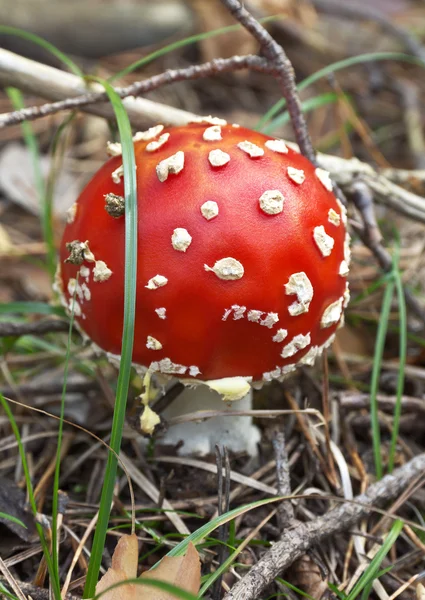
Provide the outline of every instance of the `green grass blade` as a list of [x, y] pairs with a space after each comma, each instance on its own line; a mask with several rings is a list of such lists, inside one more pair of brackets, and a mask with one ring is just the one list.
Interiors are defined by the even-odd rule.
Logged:
[[388, 466], [389, 474], [393, 471], [394, 467], [396, 451], [400, 422], [402, 406], [402, 397], [404, 389], [405, 374], [405, 370], [407, 354], [407, 316], [406, 305], [402, 281], [400, 271], [396, 260], [393, 268], [394, 279], [399, 308], [399, 368], [396, 393], [396, 401], [394, 410], [392, 434], [389, 453]]
[[16, 596], [8, 591], [0, 581], [0, 593], [11, 600], [18, 600], [17, 596]]
[[[391, 60], [405, 62], [424, 67], [425, 63], [419, 59], [403, 53], [385, 52], [377, 52], [375, 53], [367, 53], [345, 59], [338, 61], [319, 70], [302, 81], [297, 87], [298, 91], [302, 91], [312, 84], [321, 79], [326, 77], [331, 74], [343, 69], [348, 68], [357, 64], [362, 64], [367, 62]], [[279, 99], [265, 114], [256, 125], [256, 129], [262, 131], [266, 123], [272, 119], [279, 111], [283, 109], [286, 103], [285, 99]], [[273, 121], [273, 128], [279, 127], [279, 117]]]
[[7, 520], [24, 528], [27, 529], [27, 526], [19, 519], [13, 516], [6, 513], [0, 511], [0, 518]]
[[389, 318], [395, 285], [393, 278], [387, 283], [384, 294], [375, 345], [374, 357], [371, 381], [370, 404], [374, 459], [377, 479], [381, 479], [383, 475], [383, 470], [381, 452], [381, 444], [377, 398], [382, 361]]
[[395, 543], [403, 527], [403, 523], [400, 519], [394, 522], [392, 527], [385, 539], [384, 543], [372, 560], [369, 565], [360, 578], [347, 597], [347, 600], [355, 600], [362, 590], [373, 582], [376, 578], [382, 562]]
[[53, 315], [62, 317], [66, 316], [65, 310], [61, 307], [51, 305], [43, 302], [21, 301], [15, 301], [17, 302], [0, 303], [0, 314], [30, 314]]
[[[242, 29], [242, 25], [232, 25], [229, 26], [190, 36], [172, 43], [151, 53], [144, 57], [135, 61], [120, 71], [109, 77], [108, 81], [111, 83], [121, 78], [163, 56], [173, 51], [186, 46], [206, 39]], [[269, 22], [278, 18], [286, 18], [286, 15], [274, 15], [260, 19], [261, 23]]]
[[[327, 92], [319, 95], [308, 99], [301, 103], [303, 113], [311, 112], [319, 108], [327, 105], [332, 104], [337, 102], [339, 98], [338, 94], [331, 92]], [[282, 126], [290, 122], [290, 114], [286, 111], [281, 115], [279, 116], [279, 120], [278, 125]], [[265, 134], [271, 134], [277, 125], [275, 125], [275, 121], [272, 123], [263, 127], [262, 132]]]
[[65, 54], [58, 49], [52, 44], [39, 36], [19, 28], [4, 25], [0, 25], [0, 33], [22, 38], [39, 46], [46, 50], [61, 61], [71, 72], [78, 76], [83, 78], [84, 74], [80, 68]]
[[48, 545], [41, 525], [37, 520], [37, 514], [38, 514], [31, 478], [23, 444], [22, 443], [20, 433], [12, 412], [4, 397], [0, 392], [0, 403], [7, 416], [16, 439], [21, 460], [25, 478], [30, 505], [35, 519], [35, 524], [43, 551], [51, 581], [52, 588], [55, 600], [61, 600], [60, 584], [59, 580], [55, 577], [55, 573]]
[[[53, 280], [56, 267], [56, 255], [53, 230], [52, 217], [52, 207], [46, 200], [46, 187], [43, 175], [41, 169], [41, 162], [38, 141], [33, 131], [32, 124], [25, 120], [21, 125], [24, 140], [28, 150], [32, 158], [35, 182], [40, 208], [40, 217], [43, 234], [43, 238], [47, 247], [47, 268]], [[15, 110], [19, 110], [25, 107], [23, 96], [18, 89], [9, 87], [6, 91], [10, 99]]]
[[110, 445], [115, 454], [109, 451], [99, 511], [99, 517], [95, 533], [84, 593], [84, 598], [90, 598], [94, 596], [97, 581], [104, 547], [117, 469], [117, 459], [115, 455], [119, 454], [125, 417], [127, 397], [130, 378], [134, 335], [137, 265], [137, 191], [135, 158], [131, 127], [121, 100], [109, 83], [99, 79], [106, 91], [115, 113], [118, 126], [123, 158], [125, 202], [126, 209], [125, 218], [125, 275], [124, 298], [124, 319], [120, 367], [117, 385], [116, 400], [112, 426]]
[[55, 467], [54, 475], [52, 501], [52, 558], [53, 568], [55, 572], [55, 578], [60, 582], [59, 567], [58, 540], [58, 525], [59, 483], [60, 476], [61, 454], [63, 435], [63, 428], [65, 412], [65, 398], [71, 352], [72, 333], [74, 320], [74, 313], [78, 280], [78, 273], [77, 276], [77, 284], [75, 287], [72, 299], [71, 310], [68, 333], [67, 346], [64, 367], [63, 384], [61, 398], [57, 444]]

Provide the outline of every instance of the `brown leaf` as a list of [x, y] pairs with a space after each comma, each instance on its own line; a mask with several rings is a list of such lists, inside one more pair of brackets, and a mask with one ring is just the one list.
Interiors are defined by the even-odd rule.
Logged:
[[304, 555], [293, 564], [293, 565], [289, 574], [288, 572], [286, 577], [288, 581], [308, 594], [316, 600], [320, 600], [328, 589], [328, 585], [327, 581], [322, 579], [322, 576], [319, 568], [309, 555]]
[[[115, 549], [112, 559], [112, 565], [105, 575], [101, 578], [96, 587], [96, 595], [102, 592], [118, 582], [137, 577], [138, 551], [138, 543], [137, 536], [134, 534], [129, 536], [125, 535], [121, 537]], [[103, 600], [136, 600], [138, 591], [136, 584], [126, 584], [115, 588], [101, 595]]]
[[[164, 557], [157, 568], [145, 572], [140, 576], [144, 579], [155, 579], [172, 584], [196, 595], [200, 588], [200, 563], [199, 556], [194, 546], [190, 544], [185, 556], [175, 557]], [[96, 585], [96, 595], [117, 583], [137, 577], [138, 553], [138, 545], [137, 536], [133, 535], [121, 537], [115, 549], [112, 559], [112, 566]], [[129, 583], [120, 586], [106, 592], [102, 596], [102, 600], [174, 600], [175, 596], [171, 595], [156, 588]]]
[[[164, 581], [174, 585], [194, 594], [199, 593], [201, 572], [199, 556], [193, 544], [190, 543], [185, 556], [173, 557], [164, 557], [157, 568], [144, 572], [140, 577], [144, 579], [156, 579]], [[145, 598], [151, 600], [168, 600], [173, 599], [176, 597], [157, 589], [150, 588], [149, 594], [146, 587]]]

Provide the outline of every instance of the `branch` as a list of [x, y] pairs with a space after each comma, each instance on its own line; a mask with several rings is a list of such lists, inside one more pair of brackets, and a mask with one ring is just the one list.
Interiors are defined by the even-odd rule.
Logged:
[[[32, 120], [66, 110], [83, 109], [101, 116], [112, 117], [113, 112], [108, 104], [104, 106], [93, 106], [102, 103], [108, 103], [108, 98], [103, 87], [97, 83], [90, 84], [89, 93], [79, 77], [25, 59], [5, 50], [0, 50], [0, 83], [15, 86], [25, 91], [33, 92], [50, 99], [66, 98], [53, 103], [27, 108], [0, 116], [0, 129], [6, 126], [18, 124], [26, 120]], [[146, 93], [175, 82], [204, 78], [231, 71], [246, 69], [272, 74], [276, 71], [265, 59], [252, 55], [246, 56], [237, 56], [227, 59], [215, 59], [209, 62], [180, 69], [173, 69], [127, 86], [115, 88], [116, 93], [123, 99], [130, 119], [133, 123], [143, 113], [145, 122], [148, 115], [155, 120], [164, 121], [170, 124], [181, 124], [195, 118], [196, 115], [168, 107], [147, 101], [128, 97]], [[37, 65], [37, 74], [31, 72]], [[161, 117], [157, 112], [161, 106]]]
[[52, 332], [63, 332], [69, 330], [69, 322], [56, 319], [44, 319], [39, 321], [18, 323], [10, 322], [0, 322], [0, 338], [3, 337], [29, 335], [40, 335]]
[[419, 476], [423, 476], [425, 469], [425, 453], [419, 455], [390, 475], [370, 486], [366, 492], [355, 498], [354, 502], [345, 502], [313, 521], [306, 523], [299, 523], [291, 529], [285, 532], [279, 541], [275, 543], [238, 583], [225, 595], [223, 600], [253, 600], [259, 596], [265, 588], [273, 582], [274, 578], [301, 556], [310, 548], [322, 542], [329, 537], [345, 531], [367, 516], [374, 506], [381, 506], [395, 498]]
[[259, 43], [265, 56], [276, 69], [274, 75], [280, 84], [281, 92], [285, 99], [297, 142], [303, 155], [307, 157], [313, 164], [317, 165], [316, 157], [302, 110], [298, 92], [296, 86], [294, 71], [291, 63], [283, 49], [257, 20], [244, 8], [239, 0], [221, 0], [238, 22], [250, 32]]

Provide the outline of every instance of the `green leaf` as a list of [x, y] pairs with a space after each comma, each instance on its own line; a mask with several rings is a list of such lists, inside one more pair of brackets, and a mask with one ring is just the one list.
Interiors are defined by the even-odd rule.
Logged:
[[23, 528], [27, 529], [27, 526], [19, 519], [13, 516], [6, 513], [0, 511], [0, 518], [7, 520], [16, 524], [23, 527]]
[[125, 272], [124, 295], [124, 316], [121, 357], [111, 435], [110, 445], [115, 454], [109, 451], [101, 498], [98, 521], [96, 527], [84, 592], [84, 598], [90, 598], [94, 596], [97, 581], [104, 547], [117, 470], [117, 456], [120, 450], [123, 429], [125, 418], [127, 398], [132, 360], [134, 333], [137, 268], [137, 190], [135, 156], [130, 123], [121, 100], [109, 83], [100, 79], [95, 79], [103, 85], [111, 103], [117, 120], [122, 151], [124, 176], [125, 210]]
[[71, 59], [52, 44], [39, 36], [19, 28], [4, 25], [0, 25], [0, 33], [22, 38], [35, 44], [45, 49], [61, 61], [64, 65], [68, 67], [71, 72], [78, 76], [83, 78], [84, 74], [81, 70]]
[[66, 316], [65, 310], [61, 307], [42, 302], [20, 301], [15, 302], [0, 303], [0, 314], [32, 314], [53, 315], [62, 317]]
[[[322, 68], [305, 79], [297, 86], [298, 91], [302, 91], [317, 81], [331, 74], [343, 69], [348, 68], [357, 64], [363, 64], [369, 62], [391, 60], [405, 62], [424, 67], [425, 63], [419, 59], [403, 53], [385, 52], [378, 52], [374, 53], [367, 53], [341, 60]], [[256, 129], [262, 131], [266, 123], [272, 119], [279, 111], [283, 109], [286, 104], [285, 99], [281, 99], [273, 105], [259, 121], [256, 126]], [[280, 126], [280, 116], [273, 121], [269, 128], [275, 129]]]

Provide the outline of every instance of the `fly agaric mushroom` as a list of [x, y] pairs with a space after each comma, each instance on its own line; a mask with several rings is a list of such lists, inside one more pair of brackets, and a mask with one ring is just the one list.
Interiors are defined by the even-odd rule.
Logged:
[[[312, 365], [319, 354], [331, 344], [348, 300], [349, 235], [346, 231], [346, 210], [334, 195], [329, 175], [281, 141], [220, 120], [209, 119], [184, 126], [165, 129], [160, 125], [134, 136], [137, 169], [139, 250], [133, 361], [153, 374], [178, 378], [189, 386], [176, 405], [192, 402], [190, 409], [205, 410], [221, 396], [225, 401], [245, 398], [249, 408], [251, 385], [282, 379], [299, 365]], [[119, 144], [112, 144], [113, 156], [94, 176], [69, 212], [60, 252], [60, 265], [57, 280], [65, 305], [70, 307], [75, 290], [75, 319], [84, 333], [109, 355], [120, 355], [124, 300], [124, 240], [125, 232], [122, 166]], [[201, 434], [182, 433], [180, 424], [167, 433], [170, 440], [184, 439], [183, 451], [197, 450], [204, 453], [224, 438], [213, 439], [211, 421], [201, 430], [195, 423], [185, 424]], [[258, 435], [249, 417], [238, 417], [246, 420], [249, 426], [233, 430], [229, 420], [223, 420], [228, 445], [254, 453]], [[206, 384], [208, 392], [202, 394], [200, 384]]]

